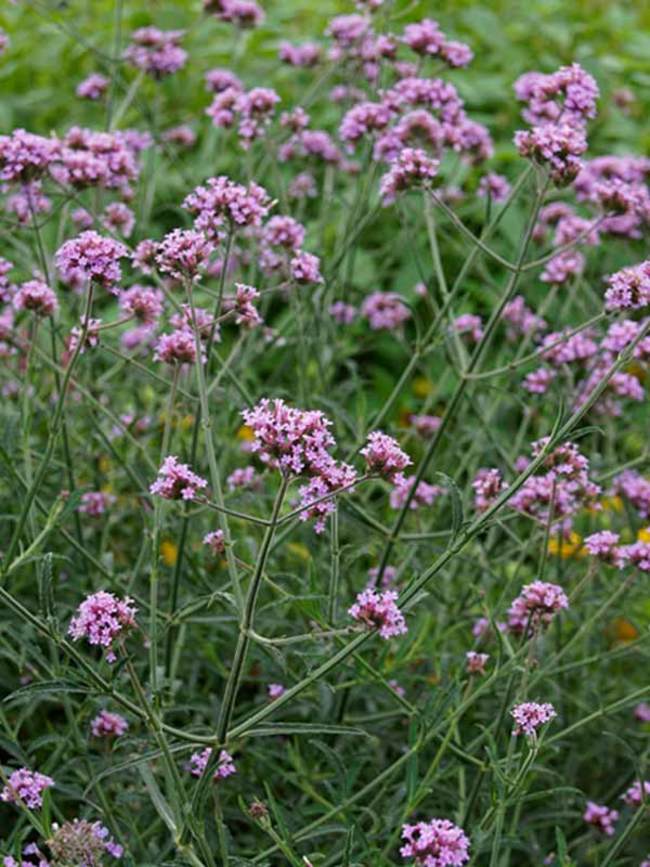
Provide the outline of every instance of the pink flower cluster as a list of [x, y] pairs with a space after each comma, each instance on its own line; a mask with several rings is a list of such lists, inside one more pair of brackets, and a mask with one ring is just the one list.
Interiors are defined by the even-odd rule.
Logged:
[[209, 548], [213, 555], [220, 556], [225, 553], [225, 535], [223, 531], [219, 529], [208, 533], [203, 538], [203, 543]]
[[20, 285], [13, 298], [13, 305], [16, 310], [25, 310], [30, 311], [38, 316], [47, 317], [53, 316], [58, 309], [58, 301], [55, 292], [45, 283], [39, 280], [30, 280]]
[[472, 651], [468, 651], [466, 654], [466, 669], [469, 674], [478, 674], [485, 675], [485, 666], [490, 658], [489, 654]]
[[380, 637], [385, 640], [407, 633], [407, 627], [404, 617], [396, 603], [398, 595], [395, 591], [385, 591], [380, 593], [370, 588], [366, 588], [358, 594], [356, 601], [347, 612], [353, 619], [362, 623], [369, 629], [378, 629]]
[[[225, 750], [221, 750], [218, 757], [217, 766], [213, 776], [213, 781], [224, 779], [236, 773], [236, 768], [232, 756]], [[211, 748], [207, 747], [203, 750], [192, 754], [188, 767], [188, 769], [193, 776], [198, 777], [202, 776], [208, 764], [212, 752]]]
[[205, 185], [197, 187], [183, 202], [183, 206], [194, 218], [195, 228], [216, 239], [224, 228], [231, 230], [252, 226], [259, 227], [270, 209], [271, 201], [265, 189], [252, 181], [247, 187], [232, 181], [227, 177], [223, 175], [206, 180]]
[[93, 646], [101, 646], [109, 649], [107, 656], [108, 661], [113, 661], [116, 657], [110, 648], [117, 639], [136, 626], [135, 617], [137, 610], [129, 597], [121, 599], [109, 592], [99, 591], [88, 596], [79, 606], [76, 614], [72, 619], [69, 626], [68, 632], [75, 641], [84, 638]]
[[253, 0], [204, 0], [204, 11], [211, 13], [219, 20], [243, 29], [253, 28], [260, 25], [264, 20], [265, 14], [262, 8]]
[[365, 298], [361, 307], [361, 314], [367, 319], [372, 330], [395, 330], [411, 317], [411, 313], [409, 309], [404, 303], [400, 295], [394, 292], [382, 292], [378, 291], [372, 293]]
[[125, 59], [134, 66], [156, 79], [160, 79], [174, 73], [183, 67], [187, 60], [187, 52], [179, 46], [179, 42], [184, 34], [183, 30], [164, 31], [152, 26], [147, 26], [134, 31], [131, 36], [131, 43], [124, 52]]
[[626, 791], [620, 798], [629, 806], [637, 808], [643, 803], [650, 800], [650, 780], [641, 781], [637, 779]]
[[592, 825], [607, 836], [612, 836], [615, 832], [615, 824], [619, 817], [619, 812], [604, 805], [599, 805], [592, 801], [588, 801], [583, 816], [583, 820], [588, 824]]
[[461, 828], [446, 819], [433, 818], [427, 822], [421, 821], [414, 825], [407, 824], [402, 827], [402, 839], [406, 841], [399, 851], [404, 859], [414, 859], [413, 863], [421, 867], [462, 867], [469, 859], [470, 840]]
[[81, 514], [86, 514], [92, 517], [98, 517], [104, 514], [116, 501], [116, 497], [109, 492], [101, 491], [92, 491], [83, 493], [78, 510]]
[[100, 99], [106, 92], [109, 86], [110, 82], [106, 77], [98, 73], [93, 73], [81, 82], [76, 89], [76, 94], [78, 97], [95, 101]]
[[514, 142], [520, 155], [531, 159], [539, 164], [548, 166], [551, 178], [557, 186], [565, 186], [573, 181], [579, 173], [583, 165], [580, 158], [587, 148], [587, 143], [584, 131], [580, 128], [564, 123], [558, 125], [546, 124], [529, 130], [516, 132]]
[[438, 174], [439, 160], [431, 157], [421, 148], [404, 147], [391, 163], [387, 172], [382, 177], [380, 183], [380, 192], [384, 206], [394, 202], [398, 193], [413, 187], [428, 183]]
[[24, 767], [12, 772], [8, 778], [8, 782], [0, 793], [0, 800], [7, 803], [21, 804], [32, 810], [40, 808], [43, 802], [43, 791], [55, 785], [53, 779], [46, 775], [32, 771]]
[[128, 722], [122, 715], [103, 710], [91, 721], [91, 732], [94, 737], [104, 737], [106, 738], [122, 736], [128, 729]]
[[58, 154], [59, 150], [59, 144], [54, 138], [47, 138], [27, 132], [23, 129], [15, 129], [9, 136], [5, 135], [0, 136], [0, 181], [27, 183], [45, 174]]
[[114, 293], [118, 292], [116, 284], [120, 282], [122, 276], [119, 260], [128, 255], [128, 250], [122, 243], [110, 238], [104, 237], [89, 229], [75, 238], [67, 241], [57, 250], [55, 257], [56, 264], [62, 276], [63, 280], [71, 284], [83, 283], [93, 281]]
[[524, 586], [520, 594], [513, 602], [508, 612], [508, 627], [512, 632], [521, 633], [526, 631], [531, 634], [543, 627], [548, 626], [559, 611], [569, 607], [569, 600], [561, 587], [555, 584], [538, 580]]
[[176, 456], [168, 456], [163, 462], [158, 472], [158, 477], [151, 485], [149, 490], [154, 495], [170, 500], [191, 500], [198, 496], [199, 492], [207, 486], [207, 481], [193, 472], [187, 464], [181, 463]]
[[200, 273], [207, 265], [210, 256], [214, 248], [212, 244], [201, 231], [177, 229], [166, 235], [158, 245], [155, 259], [160, 271], [179, 281], [186, 279], [192, 281], [197, 280]]
[[515, 722], [514, 735], [519, 735], [524, 734], [528, 736], [535, 736], [538, 728], [555, 718], [557, 714], [552, 704], [548, 703], [541, 704], [533, 702], [528, 702], [517, 705], [512, 709], [511, 714]]
[[444, 492], [440, 486], [432, 485], [423, 480], [419, 482], [413, 494], [411, 494], [415, 481], [415, 477], [405, 477], [402, 473], [398, 473], [394, 478], [393, 482], [394, 486], [391, 491], [389, 500], [391, 508], [396, 509], [402, 509], [411, 495], [408, 508], [415, 510], [423, 506], [432, 506], [436, 499]]
[[485, 511], [491, 507], [500, 494], [506, 487], [500, 471], [494, 468], [483, 468], [478, 471], [472, 483], [472, 487], [474, 490], [474, 504], [476, 509], [480, 511]]
[[646, 260], [640, 264], [622, 269], [609, 277], [608, 282], [608, 287], [605, 294], [605, 308], [609, 311], [618, 311], [631, 309], [636, 310], [650, 306], [650, 260]]

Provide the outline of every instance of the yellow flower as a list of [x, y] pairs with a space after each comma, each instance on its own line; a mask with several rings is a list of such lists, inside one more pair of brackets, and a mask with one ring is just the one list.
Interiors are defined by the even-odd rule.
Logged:
[[98, 467], [101, 473], [105, 474], [111, 471], [112, 465], [110, 458], [107, 456], [101, 456], [98, 463]]
[[622, 512], [624, 507], [623, 502], [620, 496], [613, 496], [611, 497], [606, 497], [602, 498], [600, 502], [602, 507], [602, 511], [609, 511]]
[[239, 440], [248, 441], [254, 441], [254, 433], [251, 427], [244, 425], [238, 429], [236, 436]]
[[424, 398], [433, 392], [433, 383], [427, 377], [416, 377], [413, 382], [412, 388], [414, 395], [420, 398]]
[[638, 541], [646, 543], [650, 543], [650, 527], [648, 527], [638, 531], [637, 537]]
[[174, 566], [176, 564], [178, 555], [178, 547], [172, 540], [163, 540], [160, 545], [160, 553], [165, 564], [170, 567]]
[[563, 538], [559, 539], [553, 535], [549, 540], [547, 550], [550, 555], [558, 555], [564, 559], [572, 557], [583, 557], [586, 553], [582, 545], [582, 538], [577, 532], [571, 532], [568, 540]]

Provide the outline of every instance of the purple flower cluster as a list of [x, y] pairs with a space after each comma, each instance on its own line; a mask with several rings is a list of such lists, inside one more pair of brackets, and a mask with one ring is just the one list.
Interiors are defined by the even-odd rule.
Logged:
[[[225, 779], [237, 772], [232, 756], [225, 750], [220, 750], [216, 769], [213, 776], [214, 781]], [[203, 750], [192, 754], [188, 767], [189, 772], [196, 777], [201, 777], [207, 766], [212, 752], [211, 748], [207, 747]]]
[[205, 185], [197, 187], [183, 202], [183, 206], [194, 218], [195, 228], [211, 237], [218, 237], [225, 227], [231, 230], [247, 227], [259, 227], [270, 209], [271, 201], [265, 189], [252, 181], [247, 187], [232, 181], [227, 177], [223, 175], [206, 180]]
[[495, 501], [499, 495], [506, 487], [505, 483], [499, 470], [495, 468], [482, 468], [477, 473], [472, 483], [472, 487], [474, 491], [474, 504], [476, 509], [480, 511], [486, 511]]
[[409, 309], [404, 303], [400, 295], [394, 292], [385, 292], [377, 291], [368, 295], [364, 300], [361, 306], [361, 315], [367, 319], [372, 330], [395, 330], [411, 317], [411, 313]]
[[576, 178], [583, 164], [580, 158], [587, 148], [586, 136], [581, 128], [562, 123], [558, 125], [548, 124], [535, 127], [531, 130], [519, 130], [515, 135], [514, 142], [520, 155], [531, 159], [539, 164], [548, 166], [551, 178], [557, 186], [566, 186]]
[[619, 817], [619, 812], [604, 805], [599, 805], [592, 801], [587, 801], [586, 808], [582, 819], [588, 824], [592, 825], [607, 836], [612, 836], [615, 832], [615, 824]]
[[[422, 480], [418, 484], [412, 497], [409, 504], [410, 509], [415, 510], [423, 506], [432, 506], [436, 499], [444, 492], [440, 486], [432, 485]], [[415, 477], [406, 477], [400, 473], [394, 477], [394, 486], [391, 491], [389, 500], [391, 508], [396, 509], [402, 509], [407, 500], [415, 482]]]
[[55, 260], [63, 280], [71, 284], [95, 282], [114, 293], [118, 292], [116, 284], [120, 282], [122, 275], [119, 260], [128, 255], [128, 250], [122, 243], [110, 238], [104, 237], [89, 229], [73, 239], [67, 241], [56, 251]]
[[59, 152], [59, 144], [54, 138], [47, 138], [27, 132], [23, 129], [16, 129], [9, 136], [5, 135], [0, 136], [0, 181], [27, 183], [44, 175], [48, 170]]
[[126, 314], [134, 317], [143, 325], [154, 325], [162, 314], [164, 307], [164, 296], [162, 291], [149, 286], [135, 284], [128, 289], [122, 292], [120, 298], [120, 308]]
[[569, 607], [569, 601], [563, 589], [555, 584], [538, 580], [524, 586], [520, 594], [513, 602], [508, 612], [508, 628], [515, 633], [525, 633], [532, 634], [541, 628], [549, 625], [558, 612]]
[[179, 281], [186, 280], [195, 281], [202, 270], [206, 267], [214, 246], [201, 231], [175, 229], [164, 237], [158, 245], [155, 259], [160, 271]]
[[184, 34], [183, 30], [164, 31], [152, 26], [147, 26], [134, 31], [131, 36], [131, 43], [124, 52], [124, 58], [132, 65], [158, 80], [174, 73], [184, 66], [188, 56], [186, 51], [180, 47], [179, 42]]
[[20, 285], [13, 297], [13, 305], [16, 310], [27, 310], [32, 312], [39, 316], [46, 317], [53, 316], [58, 309], [58, 301], [55, 292], [45, 283], [39, 280], [30, 280]]
[[369, 474], [379, 476], [394, 484], [405, 468], [412, 464], [411, 459], [400, 447], [397, 441], [379, 430], [368, 434], [367, 444], [359, 453], [365, 458]]
[[32, 810], [40, 808], [43, 802], [43, 791], [55, 785], [53, 779], [46, 775], [32, 771], [25, 767], [14, 771], [9, 775], [7, 783], [0, 793], [0, 800], [7, 803], [21, 804]]
[[109, 592], [99, 591], [88, 596], [79, 606], [76, 614], [72, 619], [69, 626], [68, 632], [75, 641], [84, 638], [93, 646], [101, 646], [108, 649], [107, 657], [108, 661], [113, 661], [116, 657], [110, 648], [117, 639], [136, 626], [135, 617], [137, 610], [129, 597], [121, 599]]
[[355, 602], [348, 611], [349, 615], [355, 620], [360, 622], [370, 629], [378, 629], [380, 637], [385, 640], [404, 634], [408, 631], [404, 617], [396, 603], [398, 596], [397, 592], [389, 590], [380, 593], [371, 588], [367, 588], [358, 594]]
[[158, 477], [151, 485], [149, 489], [152, 494], [170, 500], [190, 500], [196, 498], [201, 490], [207, 487], [207, 481], [193, 472], [187, 464], [182, 463], [174, 456], [167, 456], [163, 462], [158, 472]]
[[416, 186], [430, 182], [437, 174], [439, 166], [439, 161], [429, 156], [423, 149], [408, 147], [402, 149], [397, 156], [390, 164], [388, 171], [382, 177], [380, 183], [380, 192], [384, 206], [394, 202], [398, 193]]
[[225, 552], [225, 536], [223, 530], [216, 530], [210, 532], [203, 537], [203, 544], [205, 544], [215, 556], [222, 556]]
[[[108, 854], [117, 859], [121, 858], [123, 854], [123, 848], [110, 837], [109, 830], [98, 821], [90, 822], [86, 820], [75, 819], [65, 822], [60, 826], [53, 825], [54, 832], [47, 842], [54, 864], [74, 864], [83, 867], [99, 867], [103, 862], [103, 855]], [[38, 866], [43, 867], [43, 861]]]
[[81, 514], [86, 514], [92, 517], [98, 517], [102, 515], [115, 503], [116, 499], [114, 495], [104, 491], [92, 491], [83, 493], [78, 510]]
[[110, 84], [109, 79], [98, 73], [93, 73], [81, 82], [79, 84], [76, 89], [76, 95], [81, 98], [95, 101], [100, 99], [106, 92]]
[[622, 269], [609, 277], [607, 282], [608, 286], [605, 295], [605, 308], [609, 311], [618, 311], [631, 309], [635, 310], [650, 306], [650, 260], [646, 260], [640, 264]]
[[433, 818], [427, 822], [422, 821], [413, 825], [407, 824], [402, 827], [402, 839], [406, 841], [399, 851], [404, 859], [413, 859], [413, 863], [421, 867], [462, 867], [469, 859], [470, 840], [461, 828], [446, 819]]
[[541, 704], [533, 702], [527, 702], [517, 705], [512, 709], [511, 714], [515, 722], [514, 735], [519, 735], [523, 734], [531, 737], [535, 736], [538, 728], [555, 718], [557, 714], [552, 704], [548, 703]]
[[128, 722], [122, 715], [103, 710], [91, 721], [91, 732], [94, 737], [110, 738], [122, 736], [128, 729]]

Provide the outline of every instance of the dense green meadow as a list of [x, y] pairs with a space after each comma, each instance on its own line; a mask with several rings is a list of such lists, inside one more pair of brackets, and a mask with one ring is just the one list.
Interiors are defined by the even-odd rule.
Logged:
[[[457, 867], [647, 867], [650, 863], [650, 414], [646, 392], [650, 384], [650, 124], [650, 7], [646, 4], [546, 0], [442, 3], [269, 0], [254, 28], [223, 20], [229, 3], [194, 0], [16, 0], [0, 12], [0, 212], [0, 856], [4, 867], [97, 867], [110, 864], [257, 867]], [[281, 43], [318, 43], [313, 62], [280, 62]], [[516, 130], [556, 137], [552, 160], [542, 145], [514, 144]], [[98, 93], [83, 99], [75, 89], [96, 73]], [[231, 80], [206, 87], [205, 73], [228, 69]], [[545, 74], [514, 93], [514, 83], [531, 70]], [[409, 29], [425, 18], [439, 22], [424, 33]], [[165, 67], [147, 66], [158, 49]]]

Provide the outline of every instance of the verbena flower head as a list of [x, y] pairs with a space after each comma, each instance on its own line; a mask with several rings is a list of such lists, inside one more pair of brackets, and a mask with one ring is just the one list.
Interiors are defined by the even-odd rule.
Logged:
[[380, 192], [383, 204], [387, 205], [392, 203], [401, 191], [430, 182], [437, 174], [439, 166], [439, 160], [430, 157], [423, 149], [407, 147], [401, 150], [396, 158], [391, 164], [387, 173], [382, 176], [380, 183]]
[[249, 29], [260, 25], [264, 20], [265, 14], [262, 8], [253, 0], [204, 0], [204, 11], [214, 14], [218, 20], [232, 24], [240, 29]]
[[348, 612], [353, 619], [362, 623], [369, 629], [378, 629], [380, 637], [385, 640], [404, 634], [408, 631], [404, 617], [396, 603], [398, 596], [396, 591], [385, 591], [380, 593], [370, 588], [366, 588], [358, 594], [355, 604], [351, 606]]
[[422, 821], [413, 825], [409, 824], [404, 825], [402, 831], [402, 839], [406, 841], [399, 851], [404, 859], [413, 859], [413, 863], [419, 867], [462, 867], [469, 859], [470, 841], [463, 829], [446, 819], [433, 818], [427, 822]]
[[219, 556], [225, 554], [225, 533], [219, 529], [210, 532], [203, 537], [203, 544], [205, 544], [215, 556]]
[[250, 488], [257, 487], [260, 480], [254, 467], [250, 465], [249, 466], [235, 469], [227, 478], [226, 482], [229, 490], [232, 491], [241, 488]]
[[604, 805], [599, 805], [592, 801], [587, 801], [586, 808], [582, 819], [588, 824], [592, 825], [604, 834], [611, 837], [615, 832], [615, 824], [619, 817], [619, 812]]
[[32, 771], [24, 767], [12, 772], [8, 777], [8, 782], [0, 793], [0, 799], [6, 803], [21, 804], [32, 810], [40, 808], [43, 802], [43, 791], [55, 785], [54, 780], [50, 777], [41, 773]]
[[122, 736], [128, 729], [128, 722], [124, 717], [119, 714], [105, 710], [101, 710], [97, 716], [91, 722], [91, 732], [94, 737], [102, 737], [109, 738]]
[[525, 73], [515, 83], [515, 92], [518, 99], [529, 103], [523, 116], [531, 124], [553, 123], [562, 120], [578, 126], [596, 115], [596, 101], [599, 95], [597, 81], [578, 64], [574, 64], [562, 67], [550, 75], [534, 72]]
[[619, 545], [620, 534], [606, 530], [592, 534], [584, 539], [584, 546], [588, 553], [597, 558], [620, 568], [625, 564], [625, 559], [621, 552]]
[[369, 473], [380, 476], [390, 482], [394, 483], [397, 476], [407, 467], [412, 464], [411, 459], [400, 447], [395, 439], [379, 431], [369, 433], [366, 446], [360, 452], [365, 458]]
[[78, 510], [81, 514], [86, 514], [92, 517], [98, 517], [104, 514], [115, 502], [115, 496], [108, 492], [101, 491], [89, 491], [82, 495], [80, 504]]
[[152, 26], [140, 28], [131, 34], [131, 43], [124, 52], [125, 59], [135, 67], [145, 72], [155, 79], [160, 79], [174, 73], [185, 65], [187, 58], [187, 52], [180, 47], [179, 43], [184, 33], [182, 30], [164, 31]]
[[475, 508], [480, 511], [487, 511], [506, 487], [500, 471], [495, 468], [482, 468], [477, 473], [472, 483], [472, 487], [474, 490], [474, 502]]
[[109, 79], [98, 73], [93, 73], [81, 82], [76, 89], [76, 94], [78, 97], [95, 101], [100, 99], [106, 92], [110, 84]]
[[234, 301], [235, 309], [235, 323], [243, 326], [247, 328], [253, 328], [263, 323], [262, 319], [253, 303], [260, 297], [259, 291], [254, 287], [239, 283], [235, 283], [236, 293]]
[[641, 722], [646, 723], [650, 722], [650, 704], [646, 702], [640, 702], [634, 709], [634, 718]]
[[122, 275], [119, 260], [128, 255], [128, 250], [121, 242], [98, 234], [93, 230], [88, 230], [71, 240], [65, 242], [56, 252], [55, 261], [64, 281], [73, 283], [80, 278], [87, 282], [94, 282], [117, 294], [116, 284], [120, 282]]
[[489, 654], [472, 651], [468, 651], [466, 654], [466, 669], [469, 674], [478, 674], [485, 675], [485, 666], [490, 658]]
[[289, 265], [291, 278], [298, 284], [317, 284], [325, 282], [320, 272], [320, 261], [318, 257], [305, 251], [299, 251], [290, 261]]
[[27, 183], [45, 174], [59, 153], [59, 142], [55, 139], [47, 138], [27, 132], [23, 129], [16, 129], [8, 136], [0, 136], [0, 180], [11, 182]]
[[222, 175], [207, 180], [204, 185], [196, 188], [183, 202], [183, 207], [192, 214], [196, 228], [211, 237], [218, 237], [221, 231], [226, 228], [233, 230], [251, 226], [259, 227], [270, 209], [271, 201], [265, 189], [252, 181], [246, 186], [234, 182], [226, 176]]
[[267, 688], [267, 692], [270, 700], [274, 700], [282, 696], [286, 692], [286, 688], [282, 684], [278, 683], [270, 683]]
[[499, 203], [504, 201], [508, 198], [511, 188], [509, 183], [504, 176], [491, 172], [489, 172], [481, 178], [478, 188], [477, 193], [480, 197], [489, 198], [494, 202]]
[[[440, 486], [432, 485], [423, 480], [418, 483], [413, 495], [410, 500], [409, 508], [415, 510], [425, 506], [432, 506], [436, 499], [444, 492]], [[404, 506], [415, 483], [415, 477], [406, 477], [400, 473], [394, 477], [394, 486], [391, 491], [389, 500], [391, 508], [396, 509], [400, 509]]]
[[629, 806], [636, 808], [640, 806], [645, 801], [650, 801], [650, 780], [641, 781], [637, 779], [626, 791], [620, 798]]
[[195, 335], [185, 326], [168, 333], [160, 335], [155, 345], [154, 360], [163, 362], [171, 365], [182, 364], [194, 364], [197, 357]]
[[151, 485], [149, 490], [153, 494], [169, 500], [175, 500], [179, 499], [190, 500], [198, 496], [199, 492], [207, 486], [207, 481], [193, 472], [187, 464], [182, 463], [174, 456], [168, 456], [160, 467], [156, 481]]
[[372, 330], [394, 330], [410, 318], [411, 312], [399, 294], [392, 292], [377, 292], [372, 293], [365, 298], [361, 307], [361, 315], [366, 317]]
[[111, 838], [108, 829], [98, 821], [92, 822], [81, 819], [66, 822], [59, 826], [54, 823], [52, 836], [48, 839], [47, 844], [55, 864], [76, 865], [80, 867], [100, 867], [104, 863], [104, 856], [108, 854], [117, 859], [121, 858], [123, 854], [123, 848]]
[[153, 287], [135, 284], [128, 289], [122, 292], [120, 296], [120, 307], [123, 312], [136, 318], [141, 324], [152, 325], [157, 322], [164, 309], [164, 295], [162, 291]]
[[[232, 757], [226, 750], [220, 750], [216, 769], [213, 776], [214, 781], [226, 778], [236, 773], [236, 767]], [[211, 748], [207, 747], [204, 750], [194, 753], [190, 758], [188, 769], [193, 776], [198, 777], [202, 776], [206, 768], [212, 752]]]
[[157, 247], [155, 259], [161, 272], [170, 275], [173, 279], [180, 280], [187, 279], [193, 281], [197, 279], [201, 271], [206, 267], [214, 246], [201, 231], [175, 229], [164, 237]]
[[294, 45], [288, 42], [284, 41], [280, 43], [279, 52], [279, 59], [283, 62], [291, 66], [300, 67], [311, 67], [315, 65], [320, 61], [321, 55], [321, 48], [317, 43], [311, 42], [306, 42], [298, 45]]
[[540, 581], [535, 581], [524, 586], [520, 594], [513, 602], [508, 613], [508, 627], [512, 632], [521, 633], [528, 629], [530, 633], [550, 624], [556, 614], [560, 611], [569, 607], [568, 599], [563, 589], [556, 584]]
[[107, 205], [102, 216], [102, 225], [108, 230], [119, 234], [125, 238], [129, 238], [133, 232], [135, 225], [135, 216], [133, 212], [127, 205], [122, 202], [114, 202]]
[[93, 646], [99, 646], [109, 649], [107, 660], [112, 661], [116, 658], [111, 649], [114, 642], [136, 626], [135, 617], [137, 610], [129, 597], [121, 599], [109, 592], [99, 591], [88, 596], [79, 606], [76, 614], [72, 619], [69, 626], [68, 633], [75, 641], [84, 638]]
[[13, 305], [16, 310], [25, 310], [30, 311], [39, 316], [46, 317], [53, 316], [58, 309], [58, 301], [55, 292], [45, 283], [39, 280], [30, 280], [20, 285], [13, 298]]
[[580, 158], [587, 148], [587, 143], [584, 131], [580, 128], [564, 123], [559, 125], [546, 124], [529, 130], [516, 132], [514, 142], [520, 155], [527, 157], [541, 165], [548, 166], [551, 178], [557, 186], [565, 186], [575, 180], [583, 165]]
[[533, 702], [528, 702], [517, 705], [512, 709], [511, 714], [515, 722], [514, 735], [520, 735], [535, 736], [538, 728], [555, 718], [557, 714], [552, 704], [548, 703], [541, 704]]
[[622, 269], [609, 277], [607, 283], [608, 287], [605, 294], [605, 308], [609, 311], [618, 311], [632, 309], [640, 309], [650, 306], [650, 260], [646, 260], [640, 264]]
[[340, 325], [349, 325], [357, 318], [358, 312], [354, 306], [341, 301], [336, 301], [329, 308], [329, 313], [336, 323]]

